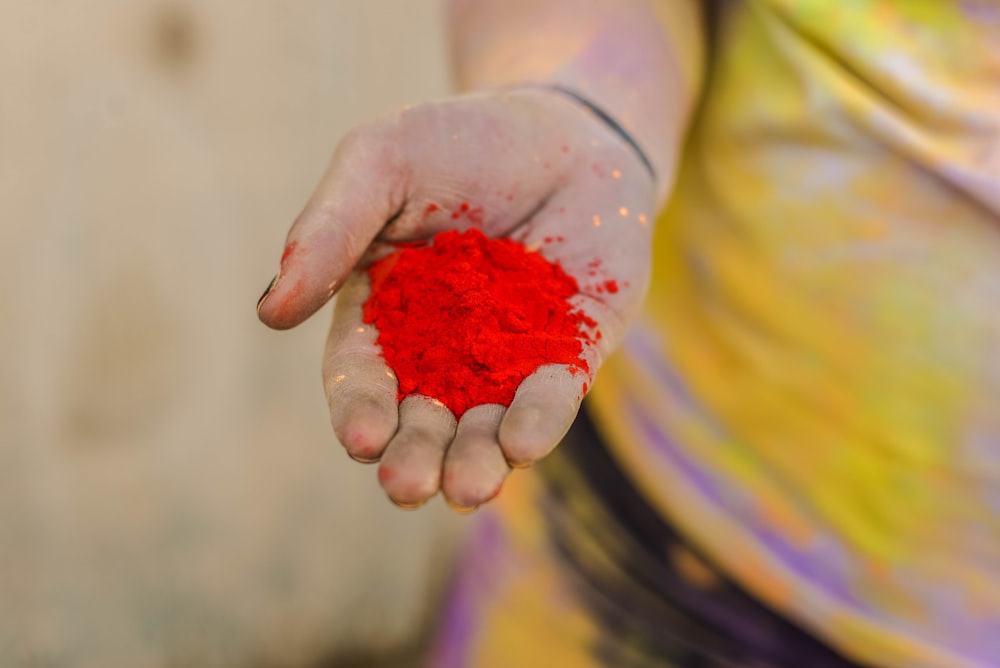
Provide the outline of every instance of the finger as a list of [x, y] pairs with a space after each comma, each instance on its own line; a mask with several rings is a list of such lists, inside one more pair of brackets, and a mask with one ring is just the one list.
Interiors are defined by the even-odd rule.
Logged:
[[379, 481], [390, 499], [399, 506], [410, 508], [420, 506], [436, 494], [440, 486], [442, 465], [445, 453], [456, 432], [456, 421], [454, 415], [439, 401], [423, 396], [412, 395], [404, 399], [399, 406], [399, 428], [385, 450], [379, 469]]
[[505, 410], [503, 406], [492, 404], [478, 406], [467, 411], [458, 422], [455, 438], [445, 457], [441, 487], [449, 506], [460, 511], [469, 511], [496, 496], [510, 470], [497, 441], [498, 429]]
[[396, 430], [398, 421], [397, 384], [395, 376], [379, 353], [376, 329], [362, 321], [362, 306], [368, 294], [368, 282], [363, 274], [352, 274], [338, 297], [324, 358], [323, 373], [332, 426], [338, 439], [351, 457], [364, 463], [378, 460]]
[[397, 136], [397, 124], [385, 122], [367, 129], [355, 131], [341, 141], [320, 184], [289, 232], [278, 276], [258, 304], [258, 316], [265, 324], [276, 329], [286, 329], [299, 324], [329, 300], [389, 218], [403, 207], [407, 185], [407, 172]]
[[551, 452], [567, 433], [575, 418], [589, 383], [589, 376], [585, 372], [562, 365], [550, 365], [540, 368], [521, 383], [499, 427], [499, 442], [509, 465], [516, 467], [527, 466]]

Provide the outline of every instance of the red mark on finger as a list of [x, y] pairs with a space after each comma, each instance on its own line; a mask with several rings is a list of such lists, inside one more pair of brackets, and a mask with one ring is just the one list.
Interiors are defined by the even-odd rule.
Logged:
[[298, 241], [293, 241], [286, 246], [281, 257], [280, 263], [282, 272], [284, 271], [286, 263], [292, 255], [296, 253], [298, 249]]
[[477, 207], [467, 212], [467, 219], [474, 224], [479, 225], [483, 224], [483, 207]]
[[608, 280], [604, 282], [604, 287], [608, 293], [613, 294], [617, 293], [619, 289], [617, 282], [614, 280]]
[[[290, 320], [292, 315], [300, 301], [304, 288], [304, 279], [300, 278], [296, 283], [280, 292], [280, 301], [275, 305], [271, 305], [274, 311], [274, 319], [278, 321], [286, 321]], [[271, 296], [271, 302], [275, 298]]]
[[433, 203], [428, 204], [423, 213], [425, 217], [433, 213], [439, 209], [438, 204]]

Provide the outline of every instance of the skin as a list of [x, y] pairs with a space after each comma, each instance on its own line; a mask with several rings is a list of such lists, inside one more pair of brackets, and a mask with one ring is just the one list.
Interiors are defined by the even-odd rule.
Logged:
[[[593, 379], [559, 366], [544, 366], [522, 382], [511, 406], [485, 405], [472, 408], [459, 420], [433, 398], [411, 396], [397, 403], [395, 377], [380, 355], [375, 330], [363, 322], [361, 307], [370, 292], [365, 268], [394, 242], [428, 238], [439, 231], [479, 226], [489, 237], [511, 236], [563, 266], [582, 286], [577, 304], [598, 323], [602, 338], [583, 352], [593, 373], [619, 342], [640, 307], [649, 279], [652, 221], [671, 184], [678, 150], [697, 88], [697, 50], [677, 43], [698, 34], [696, 3], [676, 0], [658, 12], [648, 0], [454, 0], [450, 7], [455, 75], [464, 94], [447, 100], [409, 107], [357, 129], [342, 139], [320, 184], [289, 232], [278, 278], [258, 307], [259, 318], [270, 327], [283, 330], [300, 324], [335, 294], [339, 295], [324, 356], [323, 375], [334, 432], [351, 457], [362, 462], [380, 462], [379, 481], [391, 500], [404, 507], [417, 507], [440, 491], [455, 510], [470, 510], [496, 496], [512, 467], [529, 465], [550, 452], [567, 432]], [[654, 178], [631, 147], [580, 103], [537, 84], [558, 83], [585, 95], [628, 128], [655, 168]], [[619, 290], [612, 294], [599, 287], [606, 278], [616, 280]]]

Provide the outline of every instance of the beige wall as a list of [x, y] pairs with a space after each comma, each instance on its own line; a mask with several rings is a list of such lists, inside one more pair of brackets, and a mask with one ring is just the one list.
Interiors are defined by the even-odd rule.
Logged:
[[0, 666], [102, 667], [187, 666], [305, 666], [341, 646], [402, 640], [419, 617], [430, 567], [443, 559], [442, 538], [457, 526], [439, 504], [413, 514], [393, 509], [377, 489], [374, 470], [350, 462], [330, 434], [319, 379], [319, 361], [329, 309], [293, 333], [273, 333], [256, 322], [253, 305], [275, 269], [287, 226], [313, 187], [338, 137], [357, 122], [406, 102], [444, 94], [447, 88], [438, 0], [196, 0], [156, 3], [132, 0], [0, 0]]

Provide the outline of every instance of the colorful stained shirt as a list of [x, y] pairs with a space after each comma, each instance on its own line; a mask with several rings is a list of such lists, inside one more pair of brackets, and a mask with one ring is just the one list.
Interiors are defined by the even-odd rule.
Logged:
[[[517, 475], [483, 523], [454, 595], [434, 666], [557, 666], [764, 665], [815, 666], [842, 665], [730, 591], [705, 603], [692, 598], [690, 583], [713, 592], [720, 578], [861, 665], [912, 667], [1000, 667], [1000, 0], [749, 0], [722, 3], [707, 80], [669, 207], [658, 226], [652, 287], [644, 315], [596, 381], [590, 402], [595, 421], [615, 467], [653, 513], [608, 495], [573, 462], [573, 442], [536, 476]], [[712, 646], [712, 632], [683, 620], [727, 617], [728, 630], [752, 617], [762, 650], [739, 659], [739, 642], [717, 658], [685, 659], [685, 645]], [[652, 530], [658, 518], [677, 529], [703, 561]], [[803, 649], [782, 654], [793, 640]]]
[[890, 666], [1000, 666], [1000, 2], [993, 0], [759, 0], [729, 5], [721, 17], [709, 81], [672, 202], [657, 232], [653, 285], [643, 319], [595, 385], [593, 403], [613, 453], [648, 500], [748, 590], [859, 660]]

